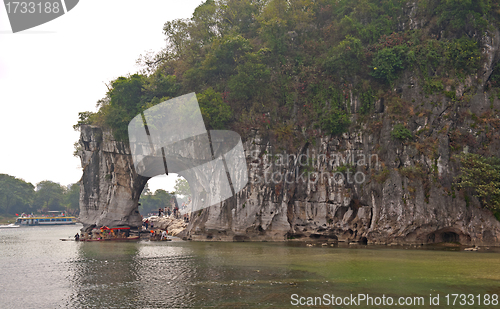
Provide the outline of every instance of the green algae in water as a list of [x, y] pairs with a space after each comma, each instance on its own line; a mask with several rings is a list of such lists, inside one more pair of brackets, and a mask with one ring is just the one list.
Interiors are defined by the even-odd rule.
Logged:
[[[479, 295], [500, 293], [500, 248], [476, 252], [448, 251], [437, 247], [427, 250], [380, 246], [324, 247], [320, 246], [308, 247], [303, 243], [249, 243], [185, 242], [177, 240], [170, 242], [101, 242], [89, 243], [63, 242], [59, 240], [75, 233], [75, 227], [37, 227], [12, 230], [0, 230], [0, 283], [4, 290], [0, 295], [0, 308], [260, 308], [296, 308], [291, 303], [291, 295], [321, 297], [325, 294], [345, 297], [351, 294], [368, 294], [372, 297], [389, 296], [394, 298], [411, 296], [424, 297], [424, 306], [391, 306], [395, 308], [500, 308], [500, 306], [456, 305], [445, 305], [445, 294], [458, 293]], [[440, 306], [429, 306], [429, 294], [440, 295]], [[351, 308], [363, 308], [367, 306], [360, 304]], [[370, 308], [384, 308], [384, 306], [368, 306]]]
[[[418, 250], [367, 248], [368, 249], [290, 247], [282, 244], [230, 244], [240, 249], [241, 255], [233, 256], [234, 248], [226, 249], [224, 244], [220, 244], [219, 259], [226, 265], [240, 266], [245, 265], [258, 273], [272, 274], [274, 279], [259, 280], [246, 287], [255, 295], [264, 294], [271, 295], [263, 291], [272, 289], [274, 297], [262, 297], [255, 305], [264, 306], [268, 298], [267, 305], [271, 307], [276, 305], [291, 306], [291, 295], [296, 294], [306, 297], [321, 297], [326, 294], [344, 297], [353, 294], [368, 294], [373, 297], [385, 295], [392, 298], [422, 296], [426, 302], [420, 308], [436, 308], [429, 304], [429, 296], [440, 295], [440, 305], [446, 307], [445, 294], [465, 294], [469, 295], [500, 294], [500, 253], [435, 250]], [[476, 305], [468, 305], [467, 308], [484, 308], [488, 306], [478, 306], [476, 301]], [[250, 273], [248, 277], [252, 278], [256, 275]]]

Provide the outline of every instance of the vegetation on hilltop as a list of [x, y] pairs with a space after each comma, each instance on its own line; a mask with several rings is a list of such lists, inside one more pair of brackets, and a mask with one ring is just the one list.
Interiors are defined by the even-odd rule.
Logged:
[[[127, 140], [127, 123], [140, 112], [166, 99], [195, 91], [208, 128], [231, 128], [243, 134], [254, 128], [261, 129], [288, 146], [297, 146], [305, 139], [315, 137], [320, 134], [339, 134], [348, 130], [352, 109], [350, 105], [353, 97], [360, 97], [362, 107], [358, 112], [369, 113], [375, 101], [390, 89], [390, 85], [406, 68], [418, 71], [428, 93], [443, 90], [443, 79], [461, 78], [478, 70], [481, 62], [480, 38], [489, 25], [498, 20], [498, 3], [487, 0], [449, 0], [435, 1], [421, 0], [416, 2], [416, 16], [411, 17], [405, 0], [317, 0], [267, 0], [208, 0], [195, 10], [191, 19], [180, 19], [165, 23], [163, 30], [168, 44], [160, 53], [140, 59], [147, 69], [143, 73], [119, 78], [111, 82], [105, 98], [99, 101], [99, 111], [81, 113], [79, 124], [94, 123], [112, 128], [117, 139]], [[410, 30], [409, 24], [417, 19], [426, 22], [424, 29]], [[302, 131], [306, 134], [294, 134]]]
[[[478, 76], [485, 59], [481, 52], [484, 32], [499, 25], [500, 3], [489, 0], [419, 0], [412, 2], [396, 0], [207, 0], [197, 8], [190, 19], [182, 19], [166, 22], [163, 29], [167, 43], [166, 48], [156, 54], [141, 57], [139, 61], [144, 67], [143, 72], [113, 80], [104, 98], [98, 102], [99, 109], [96, 113], [82, 112], [76, 128], [83, 124], [95, 124], [111, 128], [117, 139], [126, 141], [128, 122], [142, 111], [165, 100], [195, 91], [208, 129], [232, 129], [245, 136], [253, 129], [257, 129], [281, 149], [293, 150], [321, 136], [338, 135], [363, 122], [372, 133], [382, 127], [382, 120], [373, 116], [376, 101], [385, 101], [385, 115], [390, 119], [392, 141], [410, 145], [431, 160], [437, 161], [437, 133], [449, 134], [451, 152], [457, 152], [465, 145], [477, 144], [471, 134], [449, 126], [433, 132], [427, 125], [417, 130], [409, 125], [410, 118], [427, 117], [433, 112], [425, 106], [428, 102], [407, 102], [399, 95], [397, 82], [406, 70], [412, 72], [427, 101], [445, 101], [457, 105], [467, 103], [476, 89], [474, 83], [457, 96], [457, 90], [469, 76]], [[497, 136], [487, 115], [477, 117], [462, 113], [455, 120], [464, 125], [476, 125], [489, 143]], [[487, 84], [487, 92], [500, 94], [500, 64], [496, 66]], [[421, 167], [413, 167], [420, 172], [405, 172], [424, 178], [424, 187], [428, 191], [437, 168], [424, 171]], [[482, 155], [491, 156], [486, 150]]]
[[462, 172], [458, 180], [457, 187], [461, 189], [466, 189], [470, 188], [474, 189], [474, 195], [479, 198], [483, 206], [494, 211], [496, 216], [500, 221], [500, 158], [496, 157], [486, 157], [476, 154], [469, 154], [461, 154], [459, 157], [463, 167]]

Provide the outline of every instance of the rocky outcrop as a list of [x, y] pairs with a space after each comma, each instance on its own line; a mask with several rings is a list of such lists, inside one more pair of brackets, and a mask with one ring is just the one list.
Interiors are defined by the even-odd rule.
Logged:
[[[488, 210], [482, 209], [473, 197], [467, 203], [465, 198], [446, 191], [459, 167], [452, 160], [449, 148], [449, 137], [443, 133], [437, 141], [437, 159], [435, 163], [412, 146], [390, 139], [390, 123], [380, 112], [377, 116], [383, 124], [381, 130], [368, 134], [363, 129], [338, 137], [319, 138], [316, 145], [308, 143], [294, 154], [278, 153], [269, 141], [260, 137], [257, 131], [244, 144], [250, 180], [249, 184], [235, 196], [221, 203], [191, 214], [192, 221], [181, 235], [191, 240], [221, 240], [225, 241], [256, 240], [280, 241], [290, 239], [305, 240], [327, 238], [342, 241], [359, 241], [373, 243], [430, 243], [446, 241], [455, 241], [465, 244], [499, 244], [500, 224]], [[80, 219], [84, 226], [121, 225], [140, 226], [142, 222], [137, 207], [139, 197], [148, 179], [135, 173], [129, 150], [125, 144], [113, 140], [111, 134], [95, 126], [82, 126], [80, 141], [83, 172], [80, 200]], [[437, 169], [437, 175], [430, 174], [415, 178], [411, 174], [401, 175], [400, 167], [407, 167], [409, 171], [417, 166]], [[448, 125], [448, 121], [436, 120], [436, 114], [443, 112], [438, 108], [424, 121]], [[409, 90], [403, 90], [403, 97], [416, 95]], [[341, 170], [346, 166], [353, 171]]]
[[[490, 121], [498, 121], [495, 110], [500, 110], [500, 102], [496, 95], [485, 92], [488, 80], [499, 57], [499, 34], [496, 30], [486, 33], [483, 39], [484, 70], [476, 76], [469, 76], [456, 88], [444, 85], [450, 97], [441, 94], [427, 95], [414, 72], [408, 71], [395, 83], [390, 95], [376, 102], [373, 115], [359, 119], [356, 113], [360, 105], [358, 99], [350, 95], [350, 102], [345, 104], [353, 111], [352, 122], [357, 124], [349, 133], [335, 137], [331, 136], [305, 137], [308, 142], [287, 153], [281, 151], [280, 142], [267, 138], [265, 132], [253, 131], [246, 135], [244, 145], [249, 175], [249, 184], [240, 192], [223, 202], [192, 214], [190, 223], [181, 234], [185, 239], [223, 241], [266, 240], [270, 241], [324, 239], [378, 243], [423, 243], [456, 242], [474, 245], [500, 245], [500, 222], [469, 193], [455, 189], [453, 183], [461, 168], [455, 157], [457, 153], [475, 150], [481, 145], [487, 145], [489, 153], [500, 157], [500, 143], [498, 137], [498, 127], [481, 128]], [[128, 145], [115, 141], [109, 132], [93, 126], [82, 126], [79, 153], [82, 161], [83, 173], [80, 200], [80, 219], [86, 227], [92, 226], [125, 224], [139, 227], [141, 220], [137, 208], [138, 199], [148, 179], [135, 173]], [[414, 136], [410, 142], [391, 138], [394, 123], [404, 123]], [[201, 172], [184, 175], [190, 183], [212, 184]], [[410, 27], [417, 28], [422, 25], [415, 14], [411, 13]], [[472, 126], [466, 115], [474, 115], [485, 120]], [[193, 198], [194, 205], [201, 200], [198, 191]], [[304, 134], [305, 130], [297, 128], [296, 135]], [[409, 4], [408, 11], [414, 12], [415, 8]]]
[[[459, 242], [463, 244], [499, 244], [500, 224], [488, 210], [480, 208], [478, 201], [472, 199], [469, 206], [463, 198], [449, 194], [441, 184], [452, 179], [456, 167], [445, 157], [447, 147], [440, 147], [439, 176], [444, 178], [427, 188], [425, 183], [431, 175], [425, 175], [423, 179], [411, 179], [399, 173], [397, 167], [404, 164], [409, 167], [421, 164], [432, 164], [423, 156], [419, 156], [415, 151], [389, 139], [383, 140], [384, 133], [377, 137], [353, 133], [339, 138], [324, 138], [317, 146], [309, 145], [295, 156], [317, 153], [315, 167], [300, 166], [300, 162], [294, 162], [280, 167], [268, 158], [275, 156], [269, 143], [256, 138], [246, 143], [252, 183], [234, 197], [221, 204], [203, 210], [193, 215], [193, 223], [189, 225], [184, 235], [191, 240], [257, 240], [280, 241], [291, 239], [332, 239], [340, 241], [358, 241], [372, 243], [416, 243]], [[357, 163], [364, 157], [376, 158], [376, 146], [386, 142], [387, 150], [373, 166], [353, 163], [355, 170], [351, 173], [351, 178], [330, 172], [342, 166], [334, 156], [346, 161], [355, 156]], [[288, 177], [283, 181], [276, 181], [281, 177]]]
[[80, 215], [79, 219], [84, 225], [83, 229], [102, 226], [127, 225], [133, 227], [142, 226], [142, 219], [138, 209], [138, 202], [142, 191], [148, 179], [137, 174], [133, 167], [129, 146], [122, 142], [115, 141], [111, 133], [96, 126], [85, 125], [81, 127], [81, 134], [77, 151], [80, 158], [83, 171], [83, 175], [80, 181], [81, 185], [80, 198]]
[[182, 219], [176, 219], [172, 217], [163, 217], [153, 216], [148, 218], [150, 224], [153, 223], [154, 225], [154, 230], [167, 230], [169, 235], [173, 236], [177, 236], [178, 235], [185, 230], [188, 224], [181, 218]]
[[[426, 95], [414, 72], [406, 72], [395, 84], [394, 92], [389, 101], [379, 100], [375, 105], [375, 114], [359, 123], [358, 128], [340, 137], [324, 137], [312, 139], [295, 153], [283, 153], [276, 144], [255, 131], [248, 135], [245, 147], [251, 182], [244, 190], [225, 202], [196, 213], [184, 234], [187, 239], [200, 240], [274, 240], [327, 238], [342, 241], [359, 241], [371, 243], [412, 243], [421, 244], [445, 242], [459, 242], [463, 244], [500, 245], [500, 222], [468, 192], [458, 192], [453, 185], [460, 168], [455, 155], [461, 152], [476, 151], [480, 145], [486, 145], [490, 154], [500, 156], [499, 140], [491, 137], [498, 132], [498, 126], [481, 127], [467, 119], [466, 115], [483, 116], [484, 122], [497, 121], [496, 110], [500, 110], [500, 102], [495, 94], [485, 92], [487, 81], [499, 56], [499, 30], [491, 30], [484, 35], [483, 42], [484, 70], [476, 76], [469, 76], [455, 90], [455, 99], [440, 94]], [[410, 143], [391, 138], [393, 123], [405, 122], [415, 138]], [[351, 96], [350, 106], [355, 113], [359, 105], [357, 98]], [[352, 122], [359, 121], [354, 113]], [[445, 90], [451, 92], [452, 88], [447, 85]], [[296, 134], [303, 134], [299, 129]]]

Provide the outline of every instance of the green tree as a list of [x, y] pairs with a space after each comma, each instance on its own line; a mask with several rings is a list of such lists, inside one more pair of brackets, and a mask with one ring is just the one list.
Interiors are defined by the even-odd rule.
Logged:
[[231, 98], [243, 101], [256, 101], [263, 102], [270, 94], [270, 82], [271, 72], [264, 64], [260, 62], [258, 54], [251, 54], [246, 57], [244, 62], [238, 65], [236, 69], [236, 74], [232, 76], [228, 82], [228, 86]]
[[179, 19], [171, 21], [165, 23], [163, 29], [163, 33], [165, 34], [169, 50], [174, 54], [176, 58], [180, 57], [187, 49], [189, 38], [189, 34], [188, 29], [189, 25], [189, 21], [184, 19]]
[[174, 198], [171, 194], [166, 191], [162, 189], [159, 189], [155, 191], [155, 197], [160, 201], [161, 207], [166, 207], [170, 206], [170, 201], [171, 203], [172, 198]]
[[177, 178], [175, 184], [174, 189], [175, 194], [186, 196], [192, 195], [191, 194], [191, 192], [189, 184], [187, 180], [183, 178]]
[[95, 113], [88, 111], [84, 111], [86, 112], [79, 112], [78, 115], [79, 121], [72, 127], [76, 130], [80, 128], [80, 126], [85, 125], [92, 124], [93, 122], [93, 117], [95, 117]]
[[270, 0], [265, 6], [262, 13], [258, 16], [258, 20], [261, 25], [260, 32], [261, 36], [265, 41], [267, 46], [272, 50], [275, 55], [280, 55], [285, 53], [287, 48], [286, 43], [286, 36], [288, 25], [289, 2], [285, 0]]
[[80, 187], [80, 183], [75, 183], [68, 186], [67, 185], [67, 189], [64, 193], [64, 204], [67, 211], [72, 214], [78, 214], [79, 212], [79, 207]]
[[225, 81], [235, 72], [237, 64], [241, 62], [243, 56], [252, 50], [252, 47], [249, 41], [240, 35], [228, 35], [214, 41], [209, 52], [203, 61], [201, 69], [206, 80], [211, 83]]
[[192, 40], [196, 42], [202, 46], [206, 45], [210, 43], [214, 37], [217, 37], [220, 32], [221, 23], [219, 17], [219, 11], [215, 1], [213, 0], [206, 0], [205, 2], [196, 8], [191, 19], [192, 21], [189, 32]]
[[373, 77], [378, 78], [390, 83], [396, 78], [399, 72], [405, 68], [406, 60], [406, 53], [407, 47], [399, 45], [392, 48], [384, 48], [378, 51], [373, 60], [372, 67], [373, 71], [370, 73]]
[[51, 181], [45, 180], [37, 183], [36, 187], [36, 191], [34, 200], [33, 205], [37, 210], [45, 212], [50, 210], [52, 211], [61, 210], [61, 211], [65, 209], [64, 204], [64, 187], [57, 183]]
[[128, 125], [132, 118], [141, 112], [144, 104], [143, 89], [146, 79], [143, 75], [135, 74], [129, 77], [120, 77], [111, 83], [111, 87], [107, 94], [107, 100], [101, 100], [103, 105], [100, 110], [101, 118], [97, 114], [96, 119], [101, 119], [103, 125], [105, 125], [111, 128], [116, 139], [126, 141], [128, 138]]
[[221, 6], [220, 14], [223, 25], [222, 33], [233, 31], [236, 32], [240, 32], [244, 35], [248, 35], [250, 31], [255, 31], [256, 27], [257, 27], [255, 18], [258, 14], [262, 3], [258, 1], [246, 0], [227, 0]]
[[144, 102], [147, 102], [153, 99], [154, 97], [161, 98], [165, 97], [170, 98], [178, 95], [181, 86], [177, 79], [176, 75], [169, 75], [161, 70], [157, 70], [156, 72], [152, 74], [147, 78], [145, 78], [142, 85], [142, 89], [141, 96], [134, 99], [140, 101], [137, 103], [141, 103], [141, 107], [143, 107]]
[[149, 191], [143, 191], [143, 194], [141, 194], [140, 202], [141, 204], [139, 208], [140, 212], [143, 214], [153, 213], [157, 212], [159, 208], [163, 208], [171, 206], [171, 201], [174, 197], [170, 194], [164, 190], [160, 189], [156, 190], [154, 194]]
[[364, 55], [360, 39], [348, 35], [344, 40], [340, 42], [338, 46], [334, 47], [331, 52], [332, 56], [325, 61], [325, 66], [331, 75], [339, 75], [350, 80], [357, 74], [361, 68], [361, 64], [364, 60]]
[[35, 193], [33, 185], [22, 180], [6, 174], [0, 174], [0, 213], [14, 215], [14, 214], [23, 212], [28, 213], [33, 211], [32, 205]]
[[458, 71], [463, 70], [464, 72], [471, 73], [478, 70], [480, 66], [481, 61], [481, 53], [478, 47], [478, 43], [474, 40], [467, 37], [463, 37], [453, 41], [448, 44], [445, 56], [449, 59], [452, 64], [454, 69]]
[[212, 88], [209, 88], [197, 95], [197, 97], [201, 112], [205, 121], [205, 123], [209, 129], [227, 129], [227, 125], [233, 116], [231, 108], [228, 104], [224, 102], [220, 93], [215, 92]]
[[456, 178], [456, 187], [462, 189], [471, 189], [474, 191], [474, 195], [478, 197], [484, 207], [492, 210], [499, 211], [500, 209], [500, 158], [494, 157], [486, 157], [476, 154], [463, 154], [459, 156], [462, 167], [460, 171], [460, 175]]
[[406, 140], [412, 138], [413, 136], [410, 130], [406, 128], [403, 124], [396, 124], [391, 132], [391, 136], [393, 139]]
[[488, 23], [484, 16], [491, 12], [490, 0], [442, 0], [437, 8], [438, 23], [442, 26], [448, 26], [453, 30], [460, 30], [470, 28], [480, 30], [480, 32], [486, 28]]
[[336, 108], [333, 108], [322, 115], [321, 120], [321, 128], [330, 134], [335, 135], [339, 135], [347, 131], [350, 121], [349, 116], [344, 112]]

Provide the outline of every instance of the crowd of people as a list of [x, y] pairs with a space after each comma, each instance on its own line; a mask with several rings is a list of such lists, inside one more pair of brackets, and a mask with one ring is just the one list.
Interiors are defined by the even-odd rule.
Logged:
[[127, 239], [129, 235], [129, 231], [120, 229], [108, 229], [104, 227], [99, 228], [101, 229], [93, 229], [91, 233], [83, 232], [79, 234], [77, 233], [74, 237], [76, 241], [100, 240], [114, 240]]
[[[175, 206], [172, 212], [170, 208], [171, 207], [165, 207], [164, 209], [160, 208], [158, 210], [158, 217], [165, 217], [170, 218], [181, 219], [181, 214], [179, 210], [179, 207]], [[189, 222], [189, 214], [185, 213], [187, 214], [182, 215], [182, 219], [187, 223]], [[147, 223], [144, 227], [148, 228]], [[181, 207], [183, 206], [185, 207], [184, 203]]]
[[52, 214], [44, 214], [34, 215], [33, 213], [29, 214], [23, 213], [20, 215], [16, 213], [16, 216], [23, 218], [41, 217], [53, 217], [55, 216], [60, 217], [64, 217], [66, 214], [64, 212], [60, 212], [60, 213], [56, 215]]
[[150, 233], [150, 240], [158, 240], [160, 241], [169, 240], [168, 235], [168, 230], [166, 229], [162, 231], [151, 230]]
[[[146, 218], [143, 222], [143, 229], [148, 230], [150, 234], [150, 240], [168, 240], [168, 229], [163, 230], [161, 229], [155, 228], [154, 221], [150, 218]], [[180, 219], [182, 218], [185, 223], [189, 223], [189, 214], [183, 214], [182, 217], [178, 207], [176, 205], [171, 212], [170, 207], [165, 207], [164, 209], [160, 208], [158, 210], [158, 217], [162, 217], [176, 219]]]

